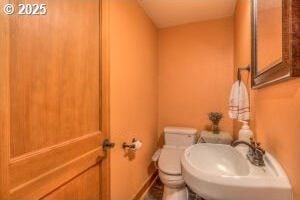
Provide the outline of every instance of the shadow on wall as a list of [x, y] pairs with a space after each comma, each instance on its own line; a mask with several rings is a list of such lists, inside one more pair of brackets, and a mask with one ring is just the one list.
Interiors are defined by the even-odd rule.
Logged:
[[133, 161], [135, 158], [136, 154], [136, 150], [130, 149], [124, 149], [124, 157], [126, 157], [128, 161]]

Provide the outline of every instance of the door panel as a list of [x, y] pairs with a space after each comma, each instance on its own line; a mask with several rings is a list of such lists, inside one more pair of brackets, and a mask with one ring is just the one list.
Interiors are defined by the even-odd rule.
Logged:
[[[45, 148], [31, 154], [27, 154], [10, 160], [10, 186], [13, 188], [24, 183], [28, 181], [33, 177], [35, 177], [45, 173], [50, 170], [58, 166], [61, 166], [67, 162], [65, 161], [70, 161], [85, 153], [95, 149], [99, 148], [100, 135], [98, 132], [91, 134], [75, 139], [69, 141], [58, 145], [47, 148]], [[20, 174], [20, 170], [22, 173]]]
[[[46, 172], [46, 173], [32, 179], [24, 184], [10, 190], [11, 199], [25, 200], [29, 200], [39, 199], [44, 196], [50, 192], [55, 193], [56, 189], [68, 183], [69, 180], [77, 176], [82, 173], [83, 173], [92, 166], [96, 165], [103, 156], [101, 149], [95, 149], [80, 156], [75, 159], [65, 163], [61, 166], [59, 166]], [[100, 192], [100, 184], [98, 181], [95, 186], [99, 190], [93, 195], [98, 196]], [[82, 185], [78, 188], [79, 190], [87, 184], [86, 182], [81, 182]], [[100, 177], [94, 177], [97, 181]]]
[[[11, 156], [14, 157], [85, 135], [99, 130], [100, 91], [99, 86], [99, 36], [99, 19], [99, 0], [78, 0], [74, 1], [66, 0], [39, 0], [38, 3], [46, 3], [48, 8], [47, 16], [27, 16], [13, 15], [10, 19], [10, 56], [11, 123]], [[21, 3], [36, 3], [36, 0], [25, 1], [13, 0], [12, 4], [17, 5]]]
[[[10, 15], [8, 20], [9, 30], [8, 44], [7, 48], [8, 62], [0, 68], [0, 72], [9, 72], [9, 80], [3, 89], [8, 89], [10, 99], [5, 96], [0, 96], [1, 108], [5, 108], [2, 103], [9, 106], [9, 114], [1, 112], [1, 116], [9, 116], [9, 121], [0, 121], [1, 129], [9, 127], [9, 131], [4, 132], [10, 137], [6, 139], [10, 145], [5, 149], [1, 148], [1, 155], [9, 155], [8, 170], [5, 170], [5, 159], [1, 160], [1, 174], [8, 177], [8, 189], [0, 189], [0, 199], [32, 200], [39, 199], [65, 199], [92, 200], [101, 199], [101, 187], [106, 188], [102, 172], [102, 166], [105, 155], [101, 145], [105, 135], [102, 131], [103, 106], [101, 102], [104, 97], [102, 90], [102, 77], [100, 38], [101, 0], [11, 0], [10, 3], [16, 6], [22, 3], [30, 4], [39, 3], [47, 4], [47, 14], [43, 16]], [[9, 198], [3, 194], [9, 193]], [[10, 102], [1, 102], [8, 99]], [[9, 16], [1, 16], [1, 19]], [[0, 183], [1, 187], [6, 185]]]
[[[59, 200], [63, 199], [70, 200], [99, 200], [99, 195], [94, 195], [98, 193], [98, 188], [97, 184], [99, 181], [98, 176], [99, 178], [99, 169], [96, 167], [92, 167], [91, 169], [72, 180], [67, 184], [58, 189], [54, 192], [48, 195], [44, 198], [41, 199], [44, 200]], [[82, 183], [86, 183], [83, 186]]]

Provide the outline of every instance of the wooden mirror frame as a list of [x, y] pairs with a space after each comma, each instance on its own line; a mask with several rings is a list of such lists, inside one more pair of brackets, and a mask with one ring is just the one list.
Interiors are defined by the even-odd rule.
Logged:
[[282, 62], [276, 65], [259, 72], [257, 66], [257, 0], [252, 0], [252, 51], [252, 65], [252, 88], [260, 88], [268, 85], [300, 76], [300, 4], [298, 0], [282, 0], [282, 52]]

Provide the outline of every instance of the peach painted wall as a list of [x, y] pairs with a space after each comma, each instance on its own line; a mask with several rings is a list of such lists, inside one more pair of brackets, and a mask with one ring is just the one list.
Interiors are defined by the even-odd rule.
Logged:
[[233, 74], [233, 18], [224, 18], [221, 19], [195, 23], [169, 28], [159, 30], [159, 133], [160, 135], [164, 126], [184, 126], [204, 129], [209, 121], [206, 113], [213, 111], [224, 112], [224, 118], [221, 123], [221, 129], [232, 132], [232, 121], [228, 117], [228, 95], [232, 86]]
[[256, 116], [255, 114], [256, 125], [257, 139], [262, 142], [262, 145], [268, 149], [280, 162], [286, 171], [292, 184], [294, 193], [294, 200], [300, 200], [300, 150], [299, 141], [300, 119], [299, 115], [300, 111], [300, 80], [299, 78], [292, 81], [284, 82], [280, 84], [261, 89], [257, 91], [255, 96]]
[[[251, 90], [252, 100], [252, 105], [255, 111], [253, 115], [255, 123], [255, 129], [257, 140], [261, 142], [263, 146], [277, 158], [287, 173], [292, 184], [294, 195], [294, 200], [300, 200], [300, 173], [299, 169], [300, 163], [300, 150], [298, 142], [299, 141], [300, 119], [299, 115], [300, 111], [300, 78], [293, 80], [284, 82], [261, 89], [257, 90]], [[241, 33], [235, 36], [236, 45], [245, 44], [246, 47], [250, 46], [250, 41], [251, 37], [246, 35], [240, 35], [244, 32], [248, 32], [251, 24], [250, 17], [250, 0], [239, 0], [236, 11], [235, 22], [235, 29], [241, 29], [235, 33]], [[235, 55], [236, 59], [241, 59], [245, 58], [244, 62], [250, 61], [250, 48], [241, 48]], [[238, 38], [244, 38], [239, 40]]]
[[[151, 162], [151, 158], [157, 147], [157, 124], [158, 92], [158, 31], [135, 0], [115, 0], [110, 2], [110, 94], [111, 106], [110, 110], [111, 118], [111, 140], [116, 143], [116, 147], [111, 151], [111, 194], [112, 200], [131, 200], [154, 170]], [[145, 145], [134, 154], [126, 154], [121, 147], [123, 142], [130, 142], [135, 137], [142, 140]]]

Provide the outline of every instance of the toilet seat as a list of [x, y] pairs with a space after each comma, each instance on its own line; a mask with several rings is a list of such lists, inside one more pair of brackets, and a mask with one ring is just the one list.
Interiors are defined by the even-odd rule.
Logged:
[[179, 148], [175, 147], [165, 146], [161, 151], [161, 153], [158, 162], [158, 166], [159, 170], [163, 172], [165, 174], [170, 175], [177, 176], [181, 175], [181, 167], [180, 158], [183, 152], [184, 152], [184, 148]]

